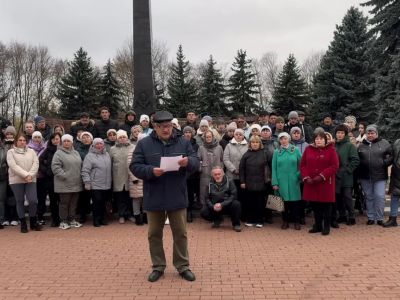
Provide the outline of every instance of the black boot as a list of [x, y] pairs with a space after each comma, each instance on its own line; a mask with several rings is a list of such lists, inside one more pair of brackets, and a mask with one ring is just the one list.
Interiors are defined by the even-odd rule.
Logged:
[[397, 221], [397, 217], [389, 217], [389, 220], [383, 224], [383, 227], [387, 228], [390, 227], [394, 227], [398, 226]]
[[36, 231], [40, 231], [42, 230], [42, 226], [37, 222], [37, 218], [35, 217], [30, 217], [30, 229]]
[[139, 214], [134, 216], [135, 220], [135, 224], [139, 226], [143, 225], [143, 214]]
[[322, 231], [321, 226], [319, 226], [316, 224], [312, 225], [314, 226], [309, 230], [309, 233], [318, 233]]
[[338, 224], [343, 223], [347, 223], [348, 221], [347, 217], [345, 216], [341, 216], [337, 219], [337, 223], [340, 223]]
[[330, 231], [331, 223], [329, 219], [324, 219], [322, 233], [322, 235], [329, 235]]
[[142, 213], [143, 221], [144, 224], [148, 224], [147, 215], [146, 213]]
[[20, 222], [21, 230], [20, 228], [21, 233], [27, 233], [28, 231], [27, 222], [26, 224], [26, 219], [24, 218], [20, 218]]
[[187, 221], [188, 223], [192, 223], [193, 221], [193, 214], [191, 210], [188, 210], [187, 213]]

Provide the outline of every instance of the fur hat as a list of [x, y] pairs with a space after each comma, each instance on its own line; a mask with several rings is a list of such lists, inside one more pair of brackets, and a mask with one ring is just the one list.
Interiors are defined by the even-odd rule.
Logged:
[[207, 120], [203, 119], [200, 121], [199, 127], [205, 126], [209, 127], [209, 124]]
[[104, 140], [100, 138], [95, 138], [92, 143], [92, 145], [93, 147], [100, 143], [104, 144]]
[[9, 133], [13, 134], [15, 137], [16, 133], [16, 130], [14, 126], [8, 126], [5, 130], [4, 135], [7, 135]]
[[237, 125], [236, 122], [233, 122], [229, 123], [226, 129], [228, 130], [226, 131], [231, 130], [235, 130], [237, 129]]
[[294, 132], [299, 131], [301, 134], [302, 132], [301, 128], [300, 128], [296, 126], [295, 126], [293, 127], [292, 127], [290, 131], [290, 134], [291, 136]]
[[140, 123], [145, 120], [147, 120], [149, 123], [150, 120], [148, 115], [142, 114], [140, 117]]
[[107, 136], [112, 132], [116, 133], [115, 134], [118, 132], [114, 129], [109, 129], [106, 134]]
[[285, 137], [289, 139], [290, 142], [291, 138], [290, 135], [286, 132], [281, 132], [278, 136], [278, 140], [279, 140], [283, 137]]
[[261, 132], [261, 126], [258, 124], [252, 124], [250, 127], [250, 133], [253, 129], [257, 129], [259, 131], [257, 132]]
[[117, 131], [116, 136], [117, 134], [117, 140], [119, 137], [126, 136], [124, 137], [128, 138], [127, 132], [124, 130], [121, 129]]
[[82, 136], [87, 135], [91, 138], [92, 142], [93, 140], [93, 136], [90, 132], [86, 131], [85, 131], [81, 133], [80, 138], [82, 138]]
[[40, 131], [34, 131], [32, 135], [32, 138], [37, 137], [39, 137], [43, 139], [43, 137]]
[[237, 128], [234, 133], [234, 134], [239, 133], [242, 135], [244, 135], [244, 130], [239, 128]]
[[272, 131], [270, 127], [271, 126], [265, 125], [261, 127], [261, 131], [265, 130], [265, 129], [270, 131], [271, 133]]
[[62, 142], [66, 141], [64, 140], [68, 140], [72, 142], [73, 142], [73, 138], [72, 135], [68, 134], [64, 134], [61, 139]]

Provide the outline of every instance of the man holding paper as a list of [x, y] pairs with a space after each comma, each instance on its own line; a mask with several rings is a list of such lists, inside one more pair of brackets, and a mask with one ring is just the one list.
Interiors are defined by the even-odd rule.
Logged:
[[186, 182], [187, 176], [199, 169], [199, 161], [189, 141], [176, 134], [171, 122], [173, 118], [172, 114], [166, 111], [157, 111], [153, 117], [154, 131], [147, 137], [138, 142], [134, 152], [132, 161], [129, 168], [135, 176], [144, 180], [144, 194], [143, 205], [148, 217], [148, 238], [153, 270], [147, 279], [151, 282], [155, 282], [163, 275], [166, 267], [166, 261], [163, 246], [163, 230], [166, 217], [168, 216], [173, 237], [173, 264], [183, 278], [189, 281], [195, 281], [195, 276], [189, 268], [189, 262], [186, 226], [186, 209], [188, 205]]

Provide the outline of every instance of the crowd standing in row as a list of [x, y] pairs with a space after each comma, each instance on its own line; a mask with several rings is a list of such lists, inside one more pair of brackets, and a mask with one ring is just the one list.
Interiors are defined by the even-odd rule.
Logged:
[[[162, 226], [169, 221], [174, 234], [174, 263], [180, 274], [187, 280], [195, 280], [189, 268], [187, 251], [186, 222], [193, 222], [193, 209], [201, 209], [201, 216], [212, 223], [214, 229], [221, 225], [224, 213], [230, 215], [234, 231], [241, 232], [241, 219], [246, 226], [260, 228], [273, 221], [271, 210], [264, 208], [269, 194], [279, 195], [284, 201], [281, 229], [286, 230], [291, 222], [298, 231], [305, 223], [305, 211], [311, 208], [314, 214], [314, 223], [309, 232], [329, 235], [331, 227], [338, 228], [341, 222], [350, 226], [356, 223], [353, 194], [365, 194], [368, 221], [367, 225], [379, 224], [385, 227], [397, 226], [398, 205], [400, 192], [400, 139], [391, 144], [380, 137], [377, 126], [358, 123], [354, 116], [347, 116], [343, 123], [335, 125], [328, 114], [316, 130], [306, 123], [304, 112], [290, 111], [287, 121], [273, 113], [262, 112], [253, 124], [249, 125], [241, 114], [228, 122], [221, 119], [215, 125], [211, 116], [205, 116], [198, 122], [196, 112], [188, 112], [186, 122], [181, 125], [169, 112], [158, 112], [153, 116], [141, 115], [137, 125], [134, 111], [127, 111], [123, 125], [111, 119], [109, 108], [101, 107], [99, 121], [92, 120], [88, 113], [82, 113], [79, 121], [73, 122], [68, 134], [60, 124], [51, 128], [43, 117], [37, 116], [24, 124], [24, 132], [18, 133], [8, 121], [2, 119], [2, 137], [0, 147], [0, 227], [20, 224], [22, 233], [29, 232], [24, 210], [28, 202], [30, 229], [40, 231], [45, 223], [46, 199], [50, 199], [51, 226], [65, 229], [81, 227], [91, 212], [94, 227], [107, 225], [110, 212], [117, 212], [119, 224], [128, 220], [142, 226], [149, 219], [149, 240], [153, 263], [153, 272], [148, 280], [155, 281], [164, 273], [165, 259], [162, 247]], [[182, 155], [179, 172], [164, 172], [160, 167], [161, 156], [171, 156]], [[392, 197], [389, 221], [384, 222], [385, 191], [389, 166], [392, 166], [389, 190]], [[166, 189], [178, 189], [174, 194], [167, 193]]]

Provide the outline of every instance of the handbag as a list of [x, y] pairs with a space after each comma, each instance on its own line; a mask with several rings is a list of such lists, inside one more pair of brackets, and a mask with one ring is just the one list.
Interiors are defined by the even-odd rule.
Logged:
[[278, 195], [274, 195], [270, 194], [267, 199], [266, 208], [280, 212], [283, 212], [284, 210], [284, 202], [283, 198]]

